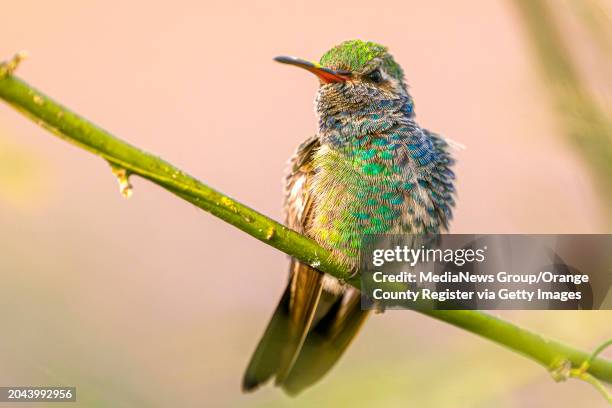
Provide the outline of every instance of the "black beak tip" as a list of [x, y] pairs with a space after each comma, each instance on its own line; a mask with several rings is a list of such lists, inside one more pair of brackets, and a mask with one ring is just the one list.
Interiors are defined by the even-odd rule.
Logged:
[[274, 61], [285, 64], [290, 64], [295, 63], [298, 59], [294, 57], [286, 56], [276, 56], [275, 58], [274, 56]]

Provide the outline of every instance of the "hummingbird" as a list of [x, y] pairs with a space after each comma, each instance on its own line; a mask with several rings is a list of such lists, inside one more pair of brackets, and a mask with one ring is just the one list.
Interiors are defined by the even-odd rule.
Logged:
[[[290, 160], [285, 185], [284, 207], [285, 221], [289, 227], [311, 238], [328, 250], [349, 270], [358, 272], [359, 252], [363, 237], [370, 234], [436, 234], [447, 230], [454, 205], [454, 174], [451, 168], [454, 162], [446, 139], [418, 125], [415, 120], [414, 103], [405, 81], [403, 70], [382, 44], [351, 39], [333, 47], [323, 55], [318, 63], [287, 56], [276, 57], [275, 61], [305, 69], [318, 77], [319, 85], [315, 100], [315, 110], [318, 121], [318, 133], [303, 142]], [[347, 284], [308, 265], [292, 259], [287, 286], [245, 372], [242, 386], [244, 391], [252, 391], [272, 378], [288, 394], [295, 395], [316, 382], [330, 370], [349, 345], [368, 316], [368, 311], [361, 309], [360, 292]]]

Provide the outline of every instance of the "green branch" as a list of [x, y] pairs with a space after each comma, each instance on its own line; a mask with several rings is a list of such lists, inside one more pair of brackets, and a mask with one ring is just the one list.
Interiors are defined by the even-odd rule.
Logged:
[[[347, 279], [351, 274], [332, 258], [331, 254], [314, 241], [291, 230], [271, 219], [209, 187], [165, 161], [123, 141], [66, 108], [11, 74], [16, 65], [14, 61], [0, 65], [0, 97], [15, 108], [58, 136], [105, 159], [112, 165], [114, 174], [119, 177], [122, 193], [127, 194], [129, 187], [127, 179], [131, 174], [136, 174], [153, 182], [200, 208], [231, 224], [261, 241], [324, 272], [341, 279]], [[593, 357], [588, 353], [546, 338], [513, 324], [479, 311], [447, 311], [425, 310], [420, 312], [498, 343], [539, 363], [552, 373], [556, 373], [560, 367], [580, 368], [587, 361], [586, 373], [599, 380], [612, 383], [612, 362], [601, 358]], [[357, 278], [347, 281], [358, 288], [360, 283]]]

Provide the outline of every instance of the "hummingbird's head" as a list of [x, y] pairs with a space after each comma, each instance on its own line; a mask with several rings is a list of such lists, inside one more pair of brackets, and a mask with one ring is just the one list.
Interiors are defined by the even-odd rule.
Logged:
[[319, 64], [291, 57], [276, 57], [276, 61], [297, 66], [312, 72], [319, 78], [320, 86], [316, 101], [317, 112], [321, 115], [332, 113], [347, 113], [367, 111], [371, 110], [393, 101], [407, 101], [411, 104], [411, 99], [407, 91], [402, 69], [388, 52], [387, 48], [379, 44], [357, 40], [343, 42], [326, 52], [321, 58]]

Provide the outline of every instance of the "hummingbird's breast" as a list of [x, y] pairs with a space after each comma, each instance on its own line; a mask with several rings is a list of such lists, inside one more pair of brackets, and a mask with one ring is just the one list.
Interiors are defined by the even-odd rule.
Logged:
[[315, 173], [311, 186], [313, 201], [312, 215], [305, 232], [325, 247], [329, 249], [349, 268], [356, 267], [363, 235], [389, 233], [436, 233], [446, 228], [453, 202], [452, 171], [448, 170], [452, 162], [446, 151], [446, 143], [440, 138], [411, 123], [390, 123], [371, 132], [351, 136], [323, 137], [323, 142], [313, 158]]

